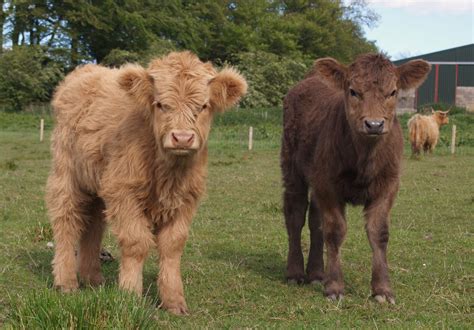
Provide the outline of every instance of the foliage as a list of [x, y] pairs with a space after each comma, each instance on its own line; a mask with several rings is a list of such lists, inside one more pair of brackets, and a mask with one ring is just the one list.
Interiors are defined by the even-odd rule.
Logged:
[[112, 67], [119, 67], [127, 63], [135, 63], [139, 61], [139, 55], [136, 53], [125, 50], [119, 49], [113, 49], [105, 56], [101, 63], [102, 65]]
[[15, 110], [21, 110], [27, 105], [34, 102], [45, 102], [49, 100], [56, 85], [63, 77], [61, 65], [52, 61], [45, 50], [41, 47], [35, 46], [17, 46], [11, 50], [7, 50], [0, 55], [0, 98], [2, 105], [8, 109]]
[[[175, 1], [155, 0], [138, 1], [134, 0], [113, 1], [8, 0], [2, 1], [0, 21], [3, 30], [0, 35], [5, 36], [5, 44], [11, 45], [14, 50], [18, 47], [44, 48], [50, 61], [57, 64], [66, 73], [81, 63], [90, 62], [101, 63], [108, 66], [119, 66], [127, 62], [137, 62], [147, 65], [149, 60], [175, 49], [187, 49], [196, 53], [204, 60], [212, 61], [218, 65], [225, 63], [249, 65], [248, 60], [251, 55], [267, 61], [263, 70], [248, 69], [249, 76], [253, 83], [263, 84], [251, 90], [252, 95], [247, 99], [246, 105], [270, 106], [280, 104], [282, 90], [293, 82], [310, 62], [319, 57], [332, 56], [349, 63], [357, 54], [376, 50], [375, 45], [364, 37], [362, 26], [371, 25], [379, 19], [367, 6], [365, 0], [355, 0], [347, 2], [327, 0], [293, 0], [289, 1], [249, 0], [179, 0]], [[44, 93], [39, 96], [8, 98], [6, 102], [13, 103], [18, 110], [26, 104], [45, 100]], [[275, 81], [282, 78], [282, 88], [276, 88]]]
[[280, 57], [274, 54], [265, 52], [255, 52], [251, 53], [239, 53], [236, 57], [237, 66], [246, 78], [249, 86], [248, 94], [242, 102], [242, 106], [251, 108], [256, 107], [263, 107], [280, 106], [283, 99], [289, 88], [298, 82], [308, 71], [308, 65], [302, 60], [297, 60], [287, 57]]

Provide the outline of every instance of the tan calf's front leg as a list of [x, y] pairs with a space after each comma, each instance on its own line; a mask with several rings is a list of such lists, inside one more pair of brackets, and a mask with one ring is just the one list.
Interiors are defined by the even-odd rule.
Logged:
[[185, 301], [180, 269], [181, 258], [188, 235], [190, 222], [183, 218], [179, 218], [167, 224], [159, 230], [156, 240], [159, 255], [160, 269], [158, 280], [158, 285], [160, 293], [161, 302], [161, 306], [174, 314], [180, 315], [189, 313]]
[[123, 201], [111, 207], [108, 211], [110, 218], [112, 232], [117, 236], [118, 241], [121, 251], [121, 257], [119, 277], [119, 285], [123, 290], [134, 292], [141, 296], [143, 288], [143, 265], [150, 249], [154, 244], [153, 235], [150, 229], [150, 223], [140, 209], [140, 207], [131, 201]]

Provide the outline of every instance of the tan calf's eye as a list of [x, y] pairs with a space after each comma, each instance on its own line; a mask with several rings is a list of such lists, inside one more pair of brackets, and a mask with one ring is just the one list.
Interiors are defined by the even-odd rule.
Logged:
[[397, 95], [397, 90], [393, 90], [391, 94], [389, 95], [392, 97]]
[[157, 108], [163, 112], [167, 111], [166, 110], [162, 103], [158, 101], [155, 101], [154, 103], [156, 107]]
[[201, 112], [208, 108], [208, 104], [205, 104], [200, 107], [202, 108], [199, 108], [198, 112], [200, 113]]

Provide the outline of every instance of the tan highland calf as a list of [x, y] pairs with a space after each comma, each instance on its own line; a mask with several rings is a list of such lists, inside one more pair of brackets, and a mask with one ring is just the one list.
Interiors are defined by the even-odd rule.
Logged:
[[431, 110], [432, 114], [428, 116], [417, 114], [410, 118], [407, 124], [409, 131], [409, 137], [412, 148], [412, 155], [419, 155], [422, 148], [425, 154], [426, 152], [432, 153], [438, 142], [439, 136], [439, 131], [440, 127], [449, 123], [448, 115], [449, 111], [435, 111], [432, 107]]
[[56, 118], [56, 125], [52, 138], [53, 163], [47, 186], [46, 199], [56, 244], [53, 266], [54, 284], [65, 292], [76, 290], [78, 286], [77, 271], [84, 284], [98, 285], [104, 281], [100, 268], [99, 253], [106, 221], [117, 238], [121, 251], [119, 283], [121, 288], [142, 294], [142, 267], [150, 248], [157, 247], [160, 266], [158, 282], [162, 306], [175, 314], [187, 313], [180, 271], [180, 261], [190, 225], [200, 198], [204, 193], [207, 161], [207, 140], [213, 115], [235, 105], [246, 92], [247, 84], [243, 77], [232, 68], [224, 68], [219, 72], [209, 63], [203, 63], [190, 52], [176, 52], [151, 62], [147, 69], [137, 65], [127, 65], [119, 69], [110, 69], [96, 65], [81, 66], [67, 76], [57, 89], [52, 103]]

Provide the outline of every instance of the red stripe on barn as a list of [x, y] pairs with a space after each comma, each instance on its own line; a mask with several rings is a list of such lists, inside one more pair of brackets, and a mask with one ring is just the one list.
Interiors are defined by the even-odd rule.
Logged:
[[457, 90], [458, 84], [459, 67], [459, 66], [457, 63], [455, 66], [455, 80], [454, 97], [454, 105], [456, 105]]

